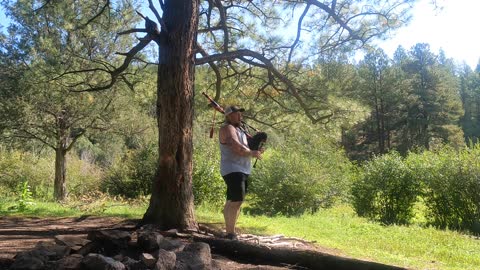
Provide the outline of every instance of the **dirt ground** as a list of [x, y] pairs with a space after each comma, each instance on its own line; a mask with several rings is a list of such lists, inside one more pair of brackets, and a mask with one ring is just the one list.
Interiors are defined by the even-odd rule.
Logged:
[[[60, 235], [70, 235], [86, 237], [89, 231], [107, 229], [116, 229], [134, 231], [137, 221], [110, 217], [85, 216], [74, 218], [30, 218], [6, 216], [0, 218], [0, 270], [8, 269], [17, 253], [30, 250], [40, 241], [54, 242], [55, 236]], [[288, 251], [296, 253], [319, 254], [314, 257], [322, 259], [318, 265], [323, 265], [322, 269], [334, 269], [326, 265], [334, 266], [335, 269], [357, 269], [406, 270], [406, 268], [379, 264], [374, 262], [363, 261], [347, 258], [338, 250], [332, 250], [321, 247], [302, 239], [280, 236], [262, 236], [246, 234], [239, 235], [240, 244], [251, 243], [264, 247], [269, 250], [279, 251], [286, 247]], [[276, 266], [269, 265], [263, 260], [259, 261], [251, 257], [245, 259], [249, 261], [237, 261], [236, 257], [230, 259], [215, 253], [212, 248], [212, 270], [274, 270], [297, 269], [308, 269], [304, 267], [297, 267], [298, 261], [292, 265], [280, 264]], [[217, 235], [217, 238], [209, 238], [217, 241], [221, 233], [217, 224], [200, 224], [200, 233], [205, 233], [211, 235]], [[260, 257], [256, 255], [252, 257]]]
[[21, 218], [7, 216], [9, 217], [0, 217], [0, 269], [4, 269], [6, 265], [10, 264], [14, 256], [19, 252], [30, 250], [40, 241], [49, 241], [54, 242], [54, 235], [71, 235], [86, 236], [89, 231], [95, 229], [118, 228], [133, 228], [136, 222], [117, 218], [92, 217], [68, 218]]
[[[23, 218], [10, 217], [0, 217], [0, 270], [4, 269], [8, 269], [8, 267], [13, 261], [14, 256], [19, 252], [30, 250], [40, 241], [49, 241], [54, 242], [54, 235], [66, 235], [87, 236], [88, 232], [95, 229], [120, 229], [133, 230], [136, 224], [136, 220], [127, 220], [118, 218], [86, 216], [78, 218]], [[289, 269], [289, 266], [282, 267], [278, 267], [262, 265], [254, 265], [246, 263], [240, 263], [212, 253], [216, 269], [251, 269], [272, 270]]]

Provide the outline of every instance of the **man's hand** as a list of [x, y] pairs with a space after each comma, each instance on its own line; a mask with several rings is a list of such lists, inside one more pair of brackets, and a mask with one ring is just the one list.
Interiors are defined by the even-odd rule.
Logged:
[[258, 159], [262, 159], [262, 155], [263, 151], [259, 150], [251, 150], [251, 156], [256, 158]]

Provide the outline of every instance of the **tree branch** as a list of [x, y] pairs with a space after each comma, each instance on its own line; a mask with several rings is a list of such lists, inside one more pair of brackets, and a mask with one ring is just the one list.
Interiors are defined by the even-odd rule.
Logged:
[[227, 26], [227, 18], [226, 11], [221, 2], [221, 0], [213, 0], [215, 1], [215, 5], [219, 11], [220, 17], [220, 21], [219, 25], [220, 25], [223, 31], [223, 38], [224, 36], [223, 43], [223, 50], [224, 52], [228, 52], [229, 46], [229, 34]]
[[109, 8], [110, 4], [110, 0], [106, 0], [104, 5], [99, 12], [92, 17], [84, 24], [77, 27], [76, 30], [79, 30], [84, 28], [91, 23], [100, 16], [104, 13], [108, 6]]
[[[214, 99], [215, 100], [219, 100], [221, 92], [222, 78], [220, 71], [217, 65], [212, 61], [208, 62], [208, 63], [210, 67], [211, 67], [214, 72], [216, 76], [216, 85], [215, 90], [216, 88], [216, 93]], [[197, 43], [196, 46], [199, 53], [204, 57], [208, 57], [208, 53]]]
[[[313, 122], [311, 123], [315, 123], [332, 116], [330, 115], [315, 117], [312, 113], [312, 109], [308, 107], [300, 95], [296, 87], [293, 82], [289, 79], [277, 69], [276, 69], [271, 61], [261, 54], [250, 50], [242, 49], [243, 50], [231, 51], [224, 53], [209, 56], [198, 59], [196, 59], [196, 65], [201, 65], [210, 62], [228, 60], [235, 59], [239, 59], [249, 64], [258, 66], [268, 70], [277, 78], [283, 83], [287, 86], [287, 92], [295, 98], [306, 114], [306, 116]], [[259, 63], [249, 60], [244, 57], [251, 57], [257, 60], [261, 62]]]
[[134, 33], [139, 32], [147, 33], [147, 30], [143, 28], [135, 28], [133, 29], [132, 29], [124, 31], [117, 33], [117, 36], [122, 35]]
[[[339, 15], [335, 12], [336, 11], [325, 4], [320, 2], [316, 0], [306, 0], [306, 3], [312, 5], [316, 6], [328, 13], [341, 27], [342, 28], [348, 31], [350, 35], [353, 39], [357, 39], [361, 40], [361, 39], [354, 30], [349, 27], [347, 23], [338, 16]], [[335, 7], [336, 6], [332, 5], [334, 9]]]
[[291, 62], [291, 60], [293, 53], [294, 49], [297, 45], [299, 42], [301, 34], [301, 30], [304, 17], [306, 16], [309, 10], [310, 6], [311, 5], [307, 3], [307, 5], [305, 8], [298, 21], [297, 28], [297, 33], [296, 37], [294, 41], [290, 47], [290, 50], [287, 62], [287, 64]]
[[54, 150], [56, 150], [56, 147], [48, 142], [44, 139], [33, 133], [25, 129], [22, 129], [18, 131], [25, 133], [27, 135], [16, 134], [15, 137], [22, 139], [34, 139], [38, 141], [39, 141], [45, 145], [46, 145]]
[[[168, 34], [169, 32], [167, 27], [164, 21], [163, 20], [160, 16], [157, 10], [153, 4], [152, 0], [148, 0], [149, 4], [149, 8], [151, 9], [155, 16], [157, 20], [160, 24], [162, 31], [163, 31]], [[158, 1], [160, 2], [161, 9], [163, 10], [165, 6], [162, 0]]]
[[[107, 71], [110, 75], [111, 78], [109, 83], [105, 85], [101, 86], [94, 87], [90, 87], [86, 89], [78, 90], [72, 90], [72, 92], [89, 92], [105, 90], [111, 88], [115, 83], [118, 77], [121, 73], [127, 69], [130, 63], [134, 58], [136, 54], [144, 48], [150, 43], [151, 39], [143, 39], [127, 53], [125, 54], [126, 58], [121, 66], [111, 71]], [[75, 73], [86, 72], [91, 72], [91, 68], [90, 70], [86, 70], [74, 71]], [[97, 68], [93, 70], [98, 70]]]

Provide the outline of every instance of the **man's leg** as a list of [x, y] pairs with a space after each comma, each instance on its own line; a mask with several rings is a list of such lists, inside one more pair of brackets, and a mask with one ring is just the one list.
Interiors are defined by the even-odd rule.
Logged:
[[237, 201], [233, 202], [229, 200], [225, 203], [224, 210], [223, 212], [226, 226], [226, 233], [229, 234], [235, 234], [235, 226], [240, 212], [241, 204], [242, 206], [242, 201]]
[[224, 220], [225, 220], [226, 232], [228, 235], [230, 228], [230, 222], [231, 224], [229, 217], [229, 208], [231, 201], [229, 200], [227, 200], [224, 206], [223, 211]]
[[224, 215], [226, 230], [227, 235], [235, 235], [235, 227], [240, 213], [240, 209], [242, 204], [245, 197], [246, 189], [246, 179], [245, 174], [239, 172], [237, 173], [231, 173], [223, 177], [227, 185], [227, 200], [225, 204], [223, 213]]

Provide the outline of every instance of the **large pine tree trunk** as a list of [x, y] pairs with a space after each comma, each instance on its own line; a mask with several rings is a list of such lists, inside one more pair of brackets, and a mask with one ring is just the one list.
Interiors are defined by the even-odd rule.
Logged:
[[62, 201], [66, 199], [66, 152], [63, 148], [59, 147], [54, 151], [56, 151], [55, 162], [55, 168], [54, 191], [54, 199], [58, 201]]
[[197, 227], [194, 215], [192, 184], [192, 128], [194, 85], [194, 63], [196, 35], [198, 24], [198, 0], [171, 0], [165, 2], [165, 7], [163, 11], [163, 17], [168, 33], [162, 29], [162, 37], [159, 42], [159, 59], [157, 97], [157, 110], [159, 134], [159, 156], [157, 172], [154, 180], [150, 203], [141, 223], [154, 223], [164, 229], [176, 228], [181, 229], [192, 229]]

